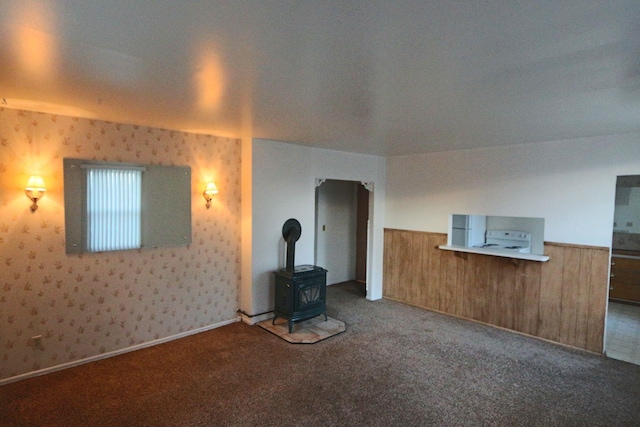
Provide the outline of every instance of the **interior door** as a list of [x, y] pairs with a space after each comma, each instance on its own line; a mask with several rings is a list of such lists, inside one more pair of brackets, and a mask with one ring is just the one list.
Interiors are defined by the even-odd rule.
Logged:
[[358, 185], [357, 196], [357, 214], [356, 237], [356, 280], [360, 282], [366, 283], [367, 259], [368, 233], [369, 203], [369, 191], [362, 185]]

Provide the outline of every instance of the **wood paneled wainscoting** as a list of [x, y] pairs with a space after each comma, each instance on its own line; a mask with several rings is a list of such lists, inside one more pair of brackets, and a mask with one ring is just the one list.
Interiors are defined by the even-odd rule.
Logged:
[[384, 240], [384, 297], [421, 307], [501, 327], [598, 353], [603, 353], [604, 328], [608, 281], [609, 249], [604, 247], [580, 246], [545, 242], [544, 251], [550, 257], [548, 262], [521, 260], [493, 256], [440, 250], [437, 246], [446, 244], [447, 234], [385, 229]]

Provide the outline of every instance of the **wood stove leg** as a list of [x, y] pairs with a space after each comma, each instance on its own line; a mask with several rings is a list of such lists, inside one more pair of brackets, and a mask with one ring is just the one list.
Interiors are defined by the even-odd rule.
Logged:
[[275, 315], [272, 321], [272, 325], [275, 325], [275, 322], [278, 317], [279, 316]]
[[291, 320], [289, 318], [288, 323], [289, 334], [290, 333], [292, 333], [292, 327], [293, 325]]
[[324, 312], [323, 315], [325, 319], [326, 322], [328, 319], [326, 312]]

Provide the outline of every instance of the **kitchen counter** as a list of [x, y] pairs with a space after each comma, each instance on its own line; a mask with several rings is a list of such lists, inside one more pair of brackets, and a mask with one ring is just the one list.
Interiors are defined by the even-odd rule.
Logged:
[[624, 250], [616, 249], [612, 249], [612, 257], [617, 258], [636, 259], [640, 259], [640, 251]]
[[529, 260], [532, 261], [545, 262], [549, 260], [549, 256], [529, 253], [521, 253], [513, 250], [505, 249], [470, 247], [454, 245], [440, 245], [438, 249], [460, 252], [503, 257], [515, 259]]

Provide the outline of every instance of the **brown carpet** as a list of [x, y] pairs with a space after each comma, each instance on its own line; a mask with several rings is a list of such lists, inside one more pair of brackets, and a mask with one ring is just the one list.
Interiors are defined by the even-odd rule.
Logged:
[[327, 298], [330, 315], [346, 322], [347, 332], [312, 345], [292, 345], [258, 327], [238, 323], [146, 349], [0, 387], [0, 425], [7, 426], [462, 426], [640, 426], [640, 366], [624, 363], [386, 300], [366, 302], [357, 283], [329, 286]]

